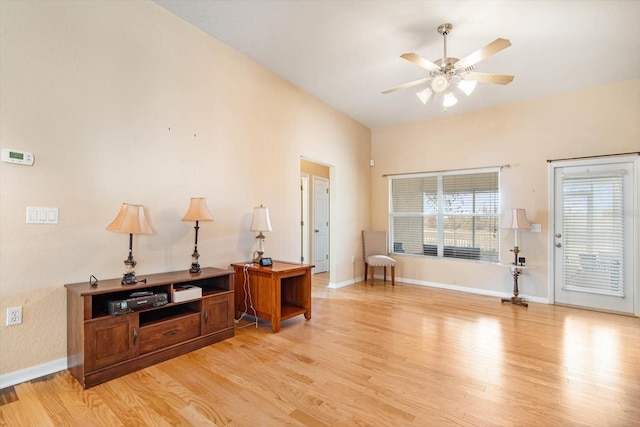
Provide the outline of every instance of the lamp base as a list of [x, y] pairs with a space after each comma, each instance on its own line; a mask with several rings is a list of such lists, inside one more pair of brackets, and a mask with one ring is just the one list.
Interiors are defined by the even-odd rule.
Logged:
[[199, 264], [200, 263], [192, 263], [189, 271], [192, 273], [199, 273], [201, 272], [201, 268]]
[[121, 280], [122, 285], [133, 285], [138, 283], [138, 280], [135, 275], [135, 272], [128, 272], [123, 274], [122, 282]]
[[513, 297], [509, 298], [502, 298], [502, 303], [509, 303], [525, 307], [528, 307], [528, 301], [525, 299], [515, 296]]
[[[514, 266], [510, 266], [510, 271], [512, 275], [513, 279], [513, 296], [509, 298], [502, 298], [502, 303], [509, 303], [520, 306], [524, 307], [528, 307], [528, 303], [526, 299], [519, 297], [519, 285], [518, 281], [523, 269], [518, 267], [517, 265], [512, 265]], [[515, 247], [516, 257], [518, 252], [518, 246]]]
[[257, 255], [253, 260], [252, 262], [255, 263], [259, 263], [260, 261], [263, 257], [264, 252], [257, 251], [253, 254], [257, 254]]
[[129, 254], [128, 258], [124, 261], [125, 269], [121, 283], [124, 285], [134, 285], [138, 283], [138, 279], [136, 278], [134, 269], [137, 263], [133, 258], [132, 253], [131, 242], [130, 240], [130, 245]]

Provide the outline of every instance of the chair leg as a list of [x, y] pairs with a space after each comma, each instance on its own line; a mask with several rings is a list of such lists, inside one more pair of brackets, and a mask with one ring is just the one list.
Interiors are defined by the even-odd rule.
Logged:
[[370, 266], [371, 285], [372, 287], [374, 284], [374, 266]]
[[368, 271], [369, 267], [367, 263], [365, 261], [364, 276], [364, 281], [366, 284], [368, 276]]
[[383, 272], [384, 282], [386, 282], [387, 267], [386, 266], [382, 267], [384, 268], [384, 274]]
[[392, 286], [395, 286], [395, 266], [391, 266], [391, 278]]

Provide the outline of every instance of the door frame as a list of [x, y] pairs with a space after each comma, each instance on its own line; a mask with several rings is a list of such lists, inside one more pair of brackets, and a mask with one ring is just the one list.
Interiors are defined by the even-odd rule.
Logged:
[[[337, 259], [336, 257], [338, 252], [335, 247], [336, 245], [336, 239], [332, 238], [335, 233], [335, 229], [337, 222], [335, 217], [336, 213], [335, 212], [339, 204], [336, 199], [336, 191], [329, 191], [329, 237], [329, 260], [328, 264], [329, 282], [327, 286], [329, 288], [336, 289], [340, 287], [336, 284], [337, 270], [336, 266], [338, 265]], [[320, 165], [329, 169], [329, 188], [334, 189], [335, 183], [338, 181], [336, 175], [337, 166], [306, 156], [300, 156], [300, 160], [303, 160]], [[304, 173], [301, 169], [299, 173]], [[310, 240], [308, 244], [312, 244]]]
[[635, 216], [634, 231], [632, 235], [632, 243], [633, 259], [631, 275], [634, 295], [633, 302], [633, 315], [640, 316], [640, 199], [640, 158], [639, 154], [631, 155], [596, 156], [587, 158], [555, 160], [548, 161], [549, 167], [548, 171], [549, 199], [548, 222], [548, 287], [549, 303], [556, 304], [555, 285], [555, 249], [554, 245], [555, 239], [554, 234], [556, 201], [555, 182], [556, 168], [579, 166], [600, 165], [606, 163], [633, 163], [633, 180], [635, 187], [631, 204], [631, 214]]
[[301, 262], [308, 264], [310, 261], [310, 253], [309, 230], [310, 225], [309, 223], [310, 219], [309, 210], [309, 186], [310, 176], [306, 173], [301, 173], [300, 182], [301, 180]]

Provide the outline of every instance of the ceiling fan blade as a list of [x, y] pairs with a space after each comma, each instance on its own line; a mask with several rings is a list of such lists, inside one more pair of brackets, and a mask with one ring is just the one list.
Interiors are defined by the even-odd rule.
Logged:
[[467, 56], [459, 60], [455, 65], [456, 68], [465, 68], [474, 65], [479, 62], [489, 57], [512, 45], [509, 39], [498, 38], [492, 42]]
[[383, 91], [382, 94], [386, 94], [394, 92], [399, 90], [416, 86], [425, 82], [430, 78], [423, 78], [418, 80], [417, 80], [400, 85]]
[[470, 72], [465, 74], [464, 78], [468, 80], [475, 80], [484, 83], [488, 83], [504, 85], [508, 84], [514, 80], [514, 76], [510, 75], [505, 75], [489, 73]]
[[441, 67], [438, 65], [425, 59], [414, 53], [404, 53], [400, 57], [421, 67], [427, 70], [432, 71], [441, 71]]

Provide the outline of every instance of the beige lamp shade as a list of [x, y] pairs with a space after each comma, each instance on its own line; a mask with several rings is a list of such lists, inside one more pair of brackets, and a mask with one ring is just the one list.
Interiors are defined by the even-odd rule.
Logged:
[[123, 203], [119, 212], [115, 219], [106, 227], [106, 230], [111, 231], [132, 234], [152, 234], [153, 232], [146, 218], [143, 206]]
[[260, 232], [267, 231], [272, 231], [269, 215], [268, 208], [262, 206], [253, 208], [253, 216], [250, 231], [256, 231]]
[[525, 229], [530, 230], [531, 226], [527, 218], [525, 209], [517, 208], [512, 210], [512, 219], [511, 226], [508, 228], [515, 229]]
[[211, 214], [207, 206], [206, 199], [200, 197], [190, 198], [190, 205], [188, 210], [182, 219], [182, 221], [215, 221]]

